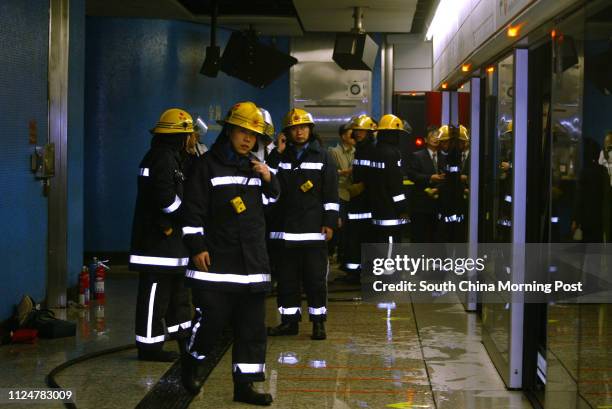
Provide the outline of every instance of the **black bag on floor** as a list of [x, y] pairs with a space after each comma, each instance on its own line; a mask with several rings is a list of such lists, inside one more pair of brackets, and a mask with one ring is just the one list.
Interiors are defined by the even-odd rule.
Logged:
[[44, 338], [58, 338], [74, 336], [76, 335], [76, 323], [55, 318], [55, 314], [52, 310], [33, 310], [27, 320], [26, 327], [37, 329], [39, 337]]

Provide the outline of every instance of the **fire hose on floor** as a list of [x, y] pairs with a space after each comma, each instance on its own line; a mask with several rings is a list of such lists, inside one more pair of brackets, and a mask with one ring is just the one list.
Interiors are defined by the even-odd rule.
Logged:
[[[140, 409], [153, 408], [165, 408], [182, 409], [187, 408], [195, 396], [187, 392], [182, 386], [180, 379], [180, 361], [177, 361], [165, 372], [157, 383], [144, 397], [136, 407]], [[55, 379], [58, 374], [70, 367], [89, 360], [116, 353], [136, 348], [136, 344], [128, 344], [86, 354], [67, 361], [52, 369], [45, 378], [46, 383], [50, 388], [63, 389]], [[213, 358], [208, 361], [202, 372], [206, 380], [233, 342], [231, 331], [225, 331], [215, 351], [209, 355]], [[361, 297], [330, 297], [327, 302], [361, 302]], [[331, 294], [338, 294], [359, 291], [359, 288], [347, 288], [327, 292]], [[77, 409], [76, 403], [64, 402], [64, 406], [69, 409]], [[273, 292], [266, 297], [276, 297]]]

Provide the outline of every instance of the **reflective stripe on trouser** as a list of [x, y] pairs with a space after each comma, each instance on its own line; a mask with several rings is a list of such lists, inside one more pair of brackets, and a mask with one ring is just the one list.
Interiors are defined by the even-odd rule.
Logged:
[[193, 302], [197, 310], [196, 316], [193, 324], [192, 335], [188, 343], [188, 352], [195, 357], [199, 357], [203, 360], [210, 356], [227, 324], [232, 323], [234, 338], [232, 354], [232, 370], [234, 382], [246, 382], [263, 381], [265, 377], [266, 333], [265, 322], [265, 293], [235, 293], [193, 289]]
[[401, 243], [402, 239], [402, 231], [406, 226], [402, 225], [398, 226], [383, 226], [373, 225], [371, 228], [371, 235], [370, 242], [375, 243], [389, 243], [389, 237], [392, 237], [392, 243]]
[[189, 334], [191, 323], [191, 306], [189, 300], [189, 290], [184, 287], [184, 277], [180, 274], [157, 274], [140, 272], [139, 277], [139, 282], [136, 311], [136, 321], [135, 332], [137, 346], [142, 349], [161, 349], [165, 340], [171, 338], [183, 338]]
[[359, 275], [361, 268], [361, 244], [364, 243], [372, 242], [372, 238], [370, 236], [372, 229], [371, 219], [366, 220], [348, 220], [345, 228], [346, 232], [345, 265], [348, 274], [353, 275]]
[[[302, 247], [300, 248], [285, 248], [279, 256], [278, 265], [278, 284], [277, 289], [278, 293], [277, 300], [279, 308], [290, 309], [301, 305], [301, 283], [307, 296], [310, 321], [325, 321], [327, 314], [327, 276], [329, 267], [327, 258], [328, 252], [326, 247]], [[281, 322], [298, 322], [301, 318], [301, 314], [281, 314]], [[290, 313], [294, 310], [285, 310]]]

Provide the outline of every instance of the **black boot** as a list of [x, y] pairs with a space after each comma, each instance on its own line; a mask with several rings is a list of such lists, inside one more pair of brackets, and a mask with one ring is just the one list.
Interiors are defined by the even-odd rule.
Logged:
[[174, 362], [179, 358], [179, 354], [173, 351], [165, 351], [161, 349], [150, 350], [146, 349], [138, 349], [138, 359], [142, 361], [161, 362]]
[[326, 338], [326, 333], [325, 326], [323, 321], [319, 321], [321, 322], [313, 322], [313, 329], [311, 339], [316, 340], [325, 340]]
[[268, 406], [272, 404], [273, 400], [271, 394], [258, 392], [253, 389], [253, 383], [234, 383], [234, 401], [246, 403], [255, 405]]
[[299, 329], [298, 322], [286, 322], [274, 327], [268, 327], [268, 335], [271, 336], [298, 335]]
[[186, 352], [181, 355], [181, 380], [184, 387], [192, 394], [197, 395], [204, 383], [202, 373], [201, 375], [202, 362], [196, 359]]

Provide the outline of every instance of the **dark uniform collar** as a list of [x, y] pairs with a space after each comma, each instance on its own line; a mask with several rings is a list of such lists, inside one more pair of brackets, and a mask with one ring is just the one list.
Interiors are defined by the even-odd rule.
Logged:
[[[311, 137], [307, 144], [305, 148], [305, 152], [303, 153], [301, 157], [309, 151], [316, 153], [321, 152], [321, 146], [319, 142], [315, 137]], [[299, 148], [291, 142], [288, 142], [287, 147], [287, 153], [291, 154], [292, 159], [297, 157], [297, 152], [302, 148]]]
[[219, 161], [225, 165], [230, 166], [234, 166], [241, 170], [246, 171], [251, 169], [251, 160], [256, 159], [256, 156], [251, 153], [244, 156], [238, 155], [232, 147], [230, 141], [228, 140], [220, 143], [216, 143], [211, 147], [211, 152]]

